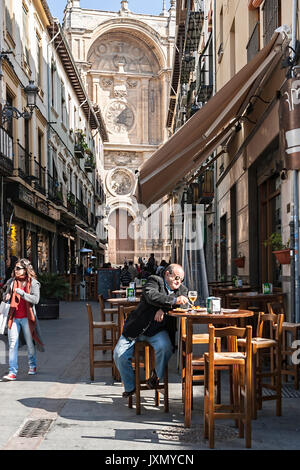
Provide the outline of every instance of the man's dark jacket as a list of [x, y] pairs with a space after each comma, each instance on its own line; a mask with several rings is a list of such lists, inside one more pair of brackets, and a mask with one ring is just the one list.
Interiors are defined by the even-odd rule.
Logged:
[[[175, 306], [174, 303], [175, 298], [181, 295], [187, 296], [188, 289], [182, 285], [170, 295], [161, 276], [151, 275], [148, 279], [146, 284], [143, 288], [143, 290], [140, 303], [136, 309], [130, 313], [124, 325], [123, 334], [126, 338], [134, 339], [146, 331], [158, 310], [161, 309], [166, 312]], [[167, 317], [167, 323], [166, 327], [170, 336], [171, 341], [174, 346], [175, 341], [176, 321], [174, 317]]]

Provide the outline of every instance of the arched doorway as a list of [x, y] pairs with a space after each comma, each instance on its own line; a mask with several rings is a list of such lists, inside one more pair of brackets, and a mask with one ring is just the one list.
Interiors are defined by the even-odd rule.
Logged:
[[133, 218], [126, 209], [115, 209], [109, 217], [108, 238], [109, 242], [109, 246], [108, 250], [109, 254], [109, 261], [114, 264], [122, 265], [125, 259], [128, 261], [134, 259], [135, 246], [134, 245], [134, 239], [130, 236], [130, 232], [128, 229], [129, 225], [133, 222]]

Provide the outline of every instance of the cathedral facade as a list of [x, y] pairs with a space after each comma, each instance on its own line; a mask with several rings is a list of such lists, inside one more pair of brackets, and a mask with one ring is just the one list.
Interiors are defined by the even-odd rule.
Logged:
[[136, 199], [138, 169], [168, 137], [166, 128], [168, 99], [171, 78], [176, 22], [175, 0], [171, 1], [169, 10], [165, 10], [165, 1], [159, 16], [132, 13], [128, 1], [122, 0], [119, 12], [82, 9], [78, 0], [69, 0], [66, 6], [63, 27], [65, 34], [68, 39], [73, 56], [89, 95], [95, 109], [102, 113], [110, 139], [104, 145], [104, 175], [106, 198], [105, 216], [107, 220], [109, 247], [108, 245], [108, 260], [113, 263], [122, 264], [124, 259], [137, 261], [139, 256], [146, 256], [153, 251], [158, 259], [170, 259], [168, 203], [155, 217], [156, 222], [148, 234], [149, 218], [143, 218]]

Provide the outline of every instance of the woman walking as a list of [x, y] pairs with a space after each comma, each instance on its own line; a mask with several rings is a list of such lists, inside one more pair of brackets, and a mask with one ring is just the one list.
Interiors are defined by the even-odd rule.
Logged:
[[16, 380], [18, 369], [18, 349], [21, 332], [22, 331], [28, 350], [29, 375], [35, 375], [37, 371], [36, 364], [36, 346], [39, 350], [44, 351], [44, 346], [41, 337], [35, 309], [35, 305], [38, 304], [40, 297], [40, 283], [36, 280], [36, 275], [29, 260], [25, 259], [19, 259], [16, 263], [11, 279], [7, 283], [7, 288], [3, 298], [6, 301], [10, 300], [10, 309], [8, 317], [9, 366], [9, 373], [3, 377], [3, 380], [11, 381]]

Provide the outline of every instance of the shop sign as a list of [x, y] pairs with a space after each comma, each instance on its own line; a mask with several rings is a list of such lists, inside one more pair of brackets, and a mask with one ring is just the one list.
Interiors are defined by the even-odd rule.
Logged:
[[37, 209], [46, 215], [49, 215], [49, 211], [47, 203], [42, 200], [39, 199], [37, 202], [36, 207], [37, 205]]
[[53, 218], [55, 220], [60, 220], [60, 211], [59, 211], [54, 208], [50, 206], [49, 205], [48, 212], [49, 217]]
[[289, 170], [296, 170], [300, 169], [300, 80], [295, 78], [288, 78], [281, 89], [281, 96], [279, 110], [280, 140], [280, 144], [285, 165], [285, 168]]
[[35, 207], [35, 199], [34, 194], [27, 190], [26, 188], [19, 186], [19, 199], [21, 200], [27, 204], [33, 207]]

